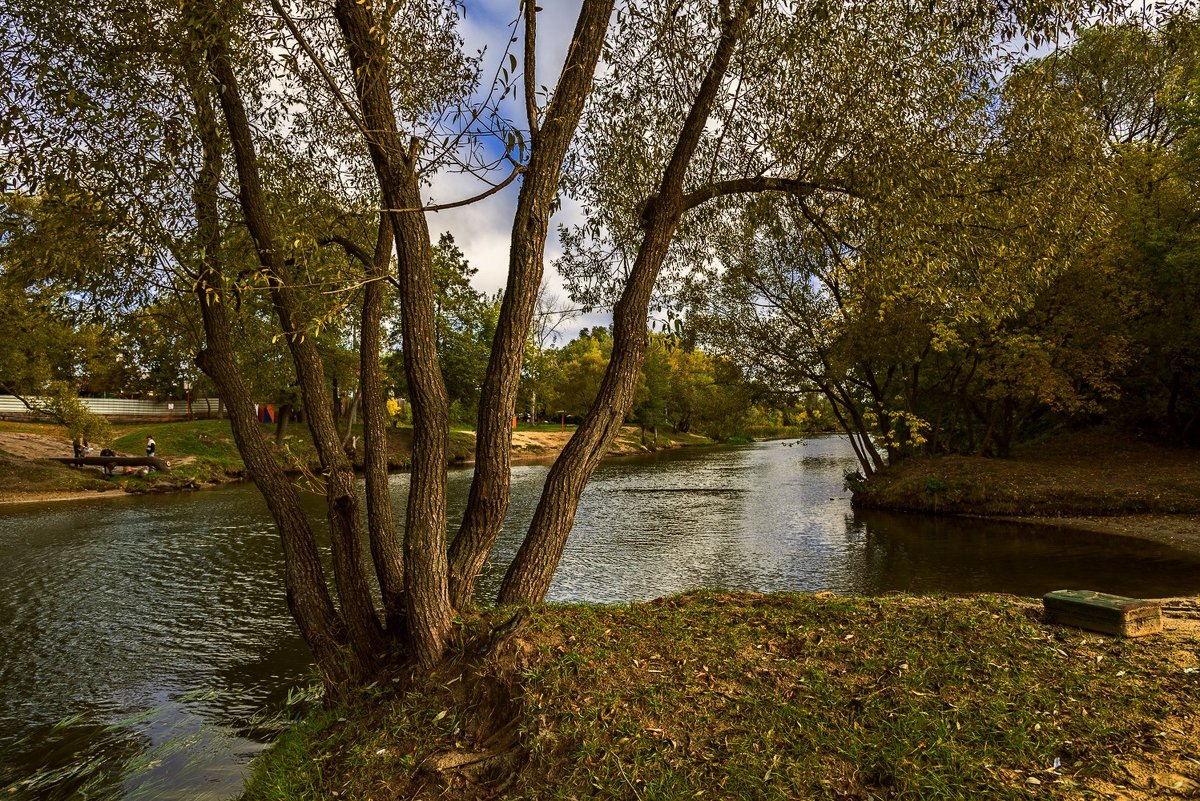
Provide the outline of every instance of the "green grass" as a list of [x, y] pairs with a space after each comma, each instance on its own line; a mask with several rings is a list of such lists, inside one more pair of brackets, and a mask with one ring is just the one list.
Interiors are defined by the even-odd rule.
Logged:
[[[1078, 798], [1098, 783], [1120, 779], [1126, 759], [1151, 758], [1165, 721], [1191, 719], [1198, 678], [1171, 663], [1168, 643], [1111, 639], [1044, 625], [1032, 605], [1014, 598], [819, 598], [811, 596], [700, 593], [628, 607], [554, 606], [537, 609], [506, 638], [488, 648], [474, 623], [461, 631], [457, 660], [417, 685], [384, 691], [377, 687], [360, 700], [287, 735], [259, 761], [246, 800], [342, 798], [684, 799], [688, 798], [821, 799], [967, 799]], [[264, 790], [263, 775], [296, 777], [287, 790]]]
[[[98, 455], [100, 447], [110, 447], [120, 454], [144, 456], [147, 435], [156, 440], [156, 455], [172, 464], [171, 472], [120, 473], [106, 480], [98, 469], [77, 470], [53, 463], [0, 456], [0, 493], [16, 496], [26, 493], [71, 492], [88, 490], [123, 489], [132, 492], [161, 492], [225, 482], [245, 477], [245, 469], [227, 420], [196, 420], [119, 425], [114, 427], [116, 436], [110, 444], [93, 443]], [[288, 427], [284, 447], [277, 452], [285, 468], [297, 472], [315, 467], [317, 458], [308, 429], [302, 424], [293, 424]], [[408, 468], [411, 458], [412, 427], [388, 428], [389, 446], [389, 466], [393, 469]], [[475, 437], [471, 431], [451, 431], [449, 459], [453, 463], [463, 463], [473, 457]], [[0, 422], [0, 431], [39, 434], [69, 441], [68, 431], [57, 425]], [[273, 442], [275, 430], [274, 425], [263, 425], [261, 435]], [[361, 442], [362, 424], [354, 429]], [[62, 453], [70, 455], [65, 444]]]
[[175, 460], [191, 456], [230, 470], [240, 470], [243, 466], [231, 433], [229, 423], [224, 420], [197, 420], [189, 422], [168, 422], [119, 427], [117, 437], [110, 446], [118, 452], [140, 455], [144, 453], [146, 436], [152, 436], [156, 442], [156, 455], [169, 460]]
[[60, 492], [69, 493], [76, 492], [105, 491], [116, 488], [95, 471], [74, 469], [64, 464], [39, 460], [18, 459], [0, 455], [0, 499], [15, 498], [28, 493]]

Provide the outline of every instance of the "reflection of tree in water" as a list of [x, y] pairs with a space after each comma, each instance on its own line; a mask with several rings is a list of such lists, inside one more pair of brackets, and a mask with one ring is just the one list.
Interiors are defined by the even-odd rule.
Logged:
[[1156, 597], [1191, 594], [1200, 588], [1200, 558], [1166, 546], [1123, 537], [1007, 521], [859, 510], [846, 523], [865, 531], [861, 554], [857, 556], [863, 582], [858, 591], [869, 594], [897, 591], [920, 593], [1002, 592], [1037, 597], [1059, 588], [1088, 588], [1137, 597]]
[[[18, 801], [121, 800], [199, 801], [229, 798], [241, 790], [243, 763], [289, 722], [311, 707], [311, 697], [305, 693], [289, 694], [269, 709], [253, 710], [239, 724], [237, 733], [201, 710], [227, 709], [232, 703], [230, 691], [196, 690], [128, 718], [108, 723], [97, 722], [98, 712], [81, 713], [52, 724], [36, 727], [4, 748], [5, 759], [0, 765], [0, 797]], [[245, 758], [229, 758], [235, 750]]]
[[131, 727], [119, 724], [105, 724], [94, 721], [90, 713], [82, 713], [52, 725], [38, 727], [4, 749], [6, 758], [0, 762], [0, 793], [4, 798], [54, 801], [84, 798], [93, 799], [114, 799], [123, 797], [126, 779], [132, 767], [143, 759], [150, 745], [148, 737]]

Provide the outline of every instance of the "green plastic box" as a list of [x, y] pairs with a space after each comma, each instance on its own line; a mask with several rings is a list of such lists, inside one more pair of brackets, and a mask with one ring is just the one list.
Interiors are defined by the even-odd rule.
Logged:
[[1162, 632], [1162, 611], [1159, 603], [1087, 590], [1058, 590], [1046, 594], [1043, 599], [1046, 619], [1050, 622], [1099, 632], [1116, 636], [1137, 637]]

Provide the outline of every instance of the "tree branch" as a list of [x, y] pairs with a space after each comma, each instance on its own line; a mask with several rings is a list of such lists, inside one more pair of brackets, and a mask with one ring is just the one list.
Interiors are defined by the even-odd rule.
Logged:
[[759, 176], [757, 177], [733, 179], [709, 184], [687, 193], [683, 196], [683, 209], [688, 210], [717, 197], [734, 194], [766, 192], [780, 192], [792, 194], [808, 195], [818, 191], [831, 191], [858, 198], [864, 198], [861, 194], [845, 186], [812, 182], [799, 179]]
[[538, 134], [537, 110], [535, 98], [536, 71], [535, 67], [536, 29], [536, 15], [537, 11], [536, 0], [524, 0], [525, 24], [525, 37], [523, 59], [523, 76], [526, 112], [531, 143]]
[[318, 240], [317, 244], [323, 246], [336, 244], [342, 247], [346, 254], [356, 259], [369, 269], [373, 268], [374, 262], [373, 257], [362, 247], [348, 238], [341, 235], [334, 235], [324, 237]]
[[367, 137], [367, 130], [364, 122], [357, 113], [355, 107], [344, 94], [315, 51], [307, 41], [292, 18], [284, 8], [279, 0], [270, 0], [272, 7], [309, 57], [329, 88], [361, 134]]
[[482, 193], [465, 199], [448, 203], [431, 205], [412, 208], [396, 209], [384, 208], [381, 212], [388, 213], [435, 212], [466, 206], [482, 200], [500, 191], [514, 181], [517, 176], [525, 171], [525, 167], [518, 164], [506, 179]]

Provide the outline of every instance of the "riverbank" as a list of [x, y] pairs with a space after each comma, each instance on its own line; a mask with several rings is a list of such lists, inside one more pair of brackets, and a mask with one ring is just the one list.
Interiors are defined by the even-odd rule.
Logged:
[[1022, 446], [1009, 458], [950, 456], [909, 459], [854, 487], [853, 504], [859, 507], [925, 513], [995, 517], [1162, 542], [1200, 553], [1200, 454], [1194, 449], [1165, 447], [1105, 429], [1076, 433]]
[[[46, 459], [72, 456], [69, 433], [60, 426], [31, 423], [0, 423], [0, 504], [54, 501], [96, 497], [100, 495], [142, 494], [192, 490], [245, 480], [245, 469], [226, 421], [208, 420], [121, 426], [111, 447], [120, 454], [140, 455], [147, 435], [156, 438], [157, 452], [171, 464], [171, 473], [161, 473], [133, 470], [105, 478], [98, 468], [75, 469]], [[512, 455], [514, 463], [533, 463], [554, 460], [574, 432], [574, 427], [544, 424], [533, 426], [520, 423], [513, 433]], [[610, 447], [609, 456], [631, 455], [661, 449], [713, 444], [712, 440], [697, 435], [664, 433], [644, 441], [641, 430], [627, 425]], [[299, 474], [311, 469], [318, 459], [306, 429], [296, 424], [277, 450], [284, 468]], [[409, 426], [388, 429], [390, 470], [406, 469], [411, 459], [412, 431]], [[475, 435], [473, 431], [453, 430], [450, 435], [450, 464], [468, 466], [474, 459]]]
[[345, 798], [552, 799], [584, 798], [1109, 798], [1136, 801], [1193, 797], [1200, 788], [1200, 720], [1194, 704], [1200, 680], [1200, 612], [1193, 601], [1171, 604], [1165, 634], [1129, 641], [1044, 624], [1038, 604], [1009, 596], [841, 598], [832, 596], [697, 593], [630, 606], [544, 606], [521, 614], [502, 638], [488, 640], [488, 620], [468, 620], [459, 631], [454, 660], [433, 676], [374, 689], [350, 707], [320, 711], [286, 735], [254, 766], [245, 801]]

